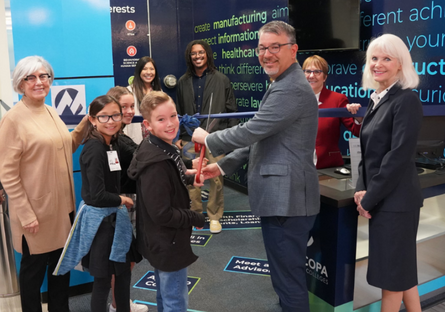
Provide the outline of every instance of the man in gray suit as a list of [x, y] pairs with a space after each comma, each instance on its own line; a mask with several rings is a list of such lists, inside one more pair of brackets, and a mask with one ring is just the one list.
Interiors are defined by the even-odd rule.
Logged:
[[206, 178], [222, 174], [231, 174], [248, 161], [248, 186], [250, 206], [253, 214], [260, 216], [265, 247], [271, 271], [272, 284], [279, 297], [283, 311], [309, 311], [305, 269], [307, 240], [320, 206], [318, 177], [313, 161], [318, 120], [318, 105], [315, 97], [296, 58], [298, 48], [294, 28], [282, 21], [272, 21], [259, 29], [259, 42], [257, 52], [260, 64], [273, 81], [262, 99], [262, 103], [256, 115], [246, 123], [221, 131], [209, 134], [199, 127], [194, 133], [192, 140], [206, 145], [214, 156], [234, 151], [215, 164], [208, 165], [203, 171]]

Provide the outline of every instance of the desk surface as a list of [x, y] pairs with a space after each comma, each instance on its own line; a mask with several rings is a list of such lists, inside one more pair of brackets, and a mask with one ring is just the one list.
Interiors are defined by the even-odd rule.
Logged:
[[[319, 172], [322, 175], [319, 175], [320, 188], [321, 202], [328, 205], [339, 208], [355, 205], [353, 199], [355, 189], [352, 185], [352, 181], [350, 177], [348, 177], [337, 179]], [[433, 171], [435, 170], [426, 169], [423, 173], [419, 174], [419, 180], [422, 189], [443, 184], [445, 184], [445, 171], [441, 170]], [[332, 171], [336, 170], [332, 167]]]

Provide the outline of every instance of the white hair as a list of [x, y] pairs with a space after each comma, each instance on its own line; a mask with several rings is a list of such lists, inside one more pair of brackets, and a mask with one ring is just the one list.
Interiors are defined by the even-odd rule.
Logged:
[[12, 82], [14, 91], [20, 94], [23, 94], [23, 92], [20, 88], [22, 82], [25, 77], [37, 71], [43, 66], [47, 72], [50, 76], [49, 81], [50, 86], [54, 79], [54, 72], [52, 67], [43, 57], [39, 56], [29, 56], [20, 60], [17, 64], [13, 72], [12, 77]]
[[419, 85], [419, 77], [412, 63], [412, 59], [406, 44], [398, 36], [391, 34], [385, 34], [372, 40], [368, 47], [366, 54], [366, 65], [363, 74], [362, 83], [363, 89], [376, 89], [380, 86], [374, 79], [370, 68], [370, 64], [374, 53], [378, 51], [397, 59], [401, 65], [401, 69], [398, 74], [399, 83], [402, 87], [402, 89], [415, 88]]

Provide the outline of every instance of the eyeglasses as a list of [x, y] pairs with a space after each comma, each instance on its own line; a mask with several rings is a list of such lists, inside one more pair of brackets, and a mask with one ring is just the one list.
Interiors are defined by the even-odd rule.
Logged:
[[293, 43], [287, 43], [283, 44], [274, 44], [268, 47], [263, 47], [263, 46], [255, 48], [255, 51], [257, 55], [264, 55], [267, 49], [270, 53], [275, 54], [279, 52], [281, 47], [281, 46], [288, 45], [293, 45]]
[[324, 72], [321, 70], [303, 70], [306, 75], [306, 76], [310, 76], [313, 72], [314, 76], [318, 76], [322, 73]]
[[106, 123], [111, 119], [116, 122], [122, 121], [122, 118], [123, 114], [121, 113], [117, 114], [109, 115], [100, 115], [92, 117], [95, 118], [101, 123]]
[[201, 51], [189, 53], [191, 54], [189, 55], [193, 57], [199, 55], [197, 56], [202, 56], [207, 53], [203, 50]]
[[[37, 76], [41, 82], [46, 82], [52, 77], [47, 73]], [[24, 80], [29, 82], [32, 83], [33, 83], [37, 81], [37, 77], [34, 75], [29, 75], [25, 77]]]

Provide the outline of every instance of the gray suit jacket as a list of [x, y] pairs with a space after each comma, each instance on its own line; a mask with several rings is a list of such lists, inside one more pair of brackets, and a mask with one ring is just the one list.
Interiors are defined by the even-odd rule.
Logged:
[[261, 106], [255, 116], [247, 122], [231, 128], [208, 135], [206, 142], [211, 152], [216, 156], [236, 150], [218, 162], [226, 174], [231, 174], [249, 160], [248, 177], [248, 187], [250, 204], [252, 213], [258, 216], [309, 216], [317, 214], [320, 208], [319, 184], [316, 170], [313, 161], [318, 120], [318, 107], [316, 99], [299, 65], [295, 63], [274, 81], [263, 97]]

